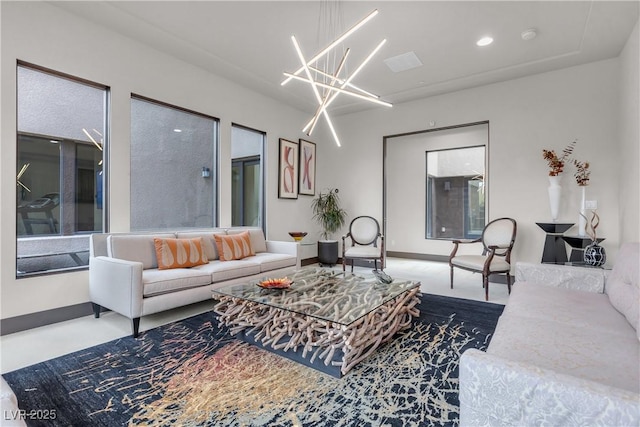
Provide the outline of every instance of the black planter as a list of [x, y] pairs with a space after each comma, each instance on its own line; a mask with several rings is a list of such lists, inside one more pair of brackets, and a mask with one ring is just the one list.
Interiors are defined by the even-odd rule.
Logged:
[[318, 256], [319, 264], [332, 266], [338, 263], [339, 256], [338, 241], [318, 241], [317, 245], [318, 249]]

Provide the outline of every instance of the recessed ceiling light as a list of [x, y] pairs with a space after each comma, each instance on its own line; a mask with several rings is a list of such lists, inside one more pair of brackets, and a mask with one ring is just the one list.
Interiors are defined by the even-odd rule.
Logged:
[[483, 47], [486, 46], [490, 45], [493, 41], [493, 39], [494, 38], [487, 36], [480, 39], [476, 42], [477, 46]]
[[50, 140], [50, 143], [57, 144], [61, 141], [55, 140]]
[[526, 41], [534, 39], [537, 35], [537, 30], [532, 28], [531, 28], [522, 32], [521, 35], [522, 39]]
[[177, 133], [179, 133], [183, 131], [180, 129], [176, 129], [178, 128], [172, 130]]

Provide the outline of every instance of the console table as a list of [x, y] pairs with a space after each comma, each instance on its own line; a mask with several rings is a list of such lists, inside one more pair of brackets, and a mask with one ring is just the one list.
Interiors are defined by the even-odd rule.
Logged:
[[[571, 246], [571, 251], [569, 259], [570, 262], [584, 262], [584, 250], [588, 245], [592, 243], [592, 239], [590, 237], [574, 236], [562, 236], [562, 239]], [[597, 238], [597, 243], [599, 243], [606, 239], [603, 238]]]
[[575, 223], [536, 223], [546, 234], [545, 243], [541, 263], [564, 263], [568, 261], [565, 245], [565, 241], [563, 238], [563, 233], [570, 229]]

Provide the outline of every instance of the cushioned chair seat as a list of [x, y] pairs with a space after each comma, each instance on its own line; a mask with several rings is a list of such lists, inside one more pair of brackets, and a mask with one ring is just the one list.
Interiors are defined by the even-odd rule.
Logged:
[[354, 246], [349, 248], [345, 251], [345, 255], [349, 258], [379, 258], [381, 254], [381, 249], [376, 247], [370, 246]]
[[199, 271], [194, 268], [177, 268], [164, 270], [152, 269], [142, 270], [142, 280], [144, 289], [143, 294], [146, 297], [188, 288], [211, 284], [211, 276], [208, 272]]
[[[461, 255], [455, 257], [451, 259], [451, 263], [456, 266], [482, 271], [485, 262], [487, 258], [486, 256], [478, 255]], [[491, 263], [490, 268], [490, 272], [502, 272], [510, 270], [510, 265], [504, 259], [500, 258], [494, 258]]]
[[192, 269], [197, 271], [206, 272], [210, 275], [211, 283], [214, 283], [260, 273], [260, 264], [257, 263], [251, 260], [252, 257], [239, 260], [219, 261], [221, 260], [210, 261], [208, 264], [195, 267]]
[[295, 267], [297, 259], [296, 257], [291, 255], [270, 253], [266, 252], [256, 253], [257, 255], [246, 258], [247, 261], [258, 263], [260, 266], [260, 271], [263, 272], [294, 266]]

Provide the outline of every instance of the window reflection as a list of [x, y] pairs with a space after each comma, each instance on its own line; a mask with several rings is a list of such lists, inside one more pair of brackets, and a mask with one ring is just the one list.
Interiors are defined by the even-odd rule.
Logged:
[[481, 235], [485, 224], [485, 186], [484, 180], [485, 146], [427, 151], [427, 238], [476, 238]]

